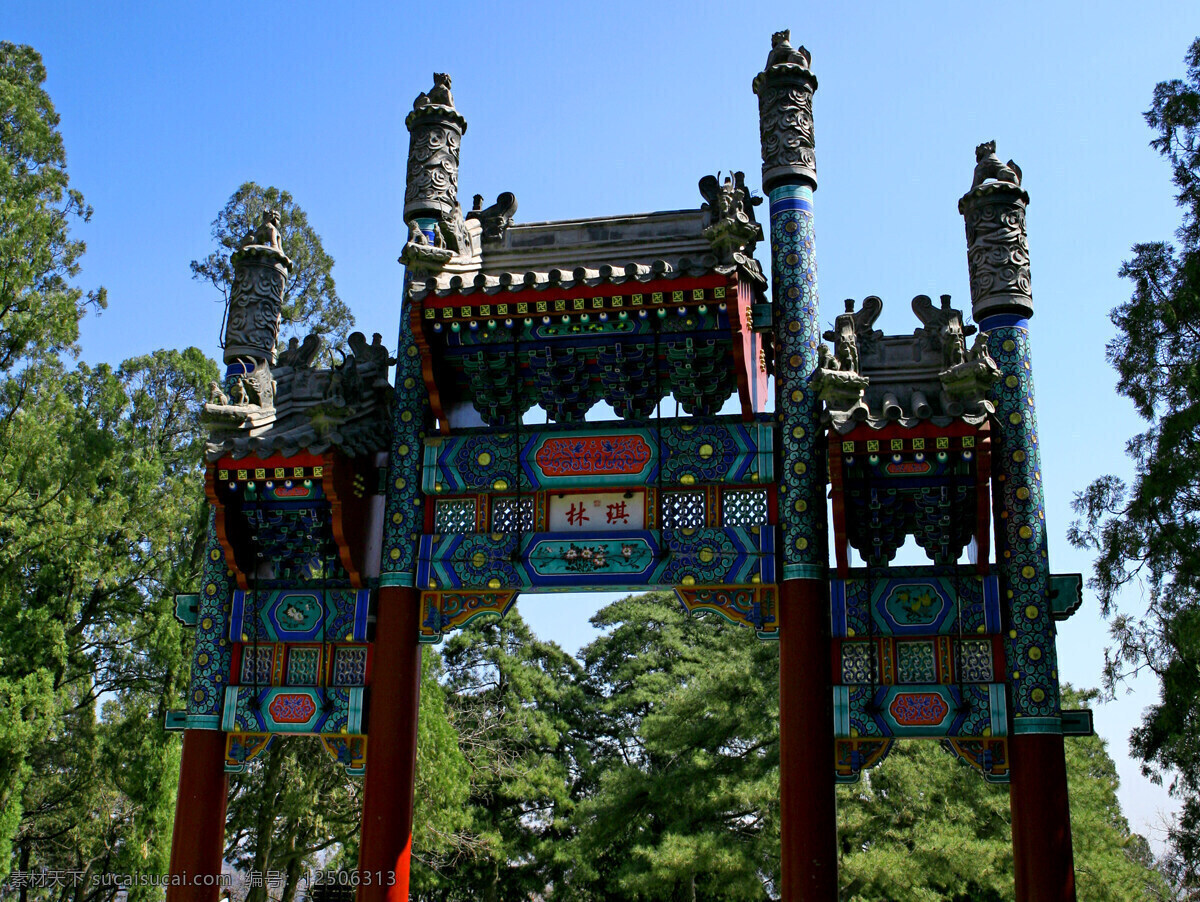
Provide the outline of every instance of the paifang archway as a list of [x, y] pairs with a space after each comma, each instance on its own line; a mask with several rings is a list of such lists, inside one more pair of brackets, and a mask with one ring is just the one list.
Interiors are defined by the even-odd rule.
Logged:
[[[881, 300], [849, 301], [824, 337], [819, 330], [813, 200], [816, 185], [810, 56], [780, 32], [753, 87], [759, 101], [771, 284], [753, 254], [764, 235], [742, 173], [701, 178], [698, 210], [518, 225], [512, 193], [463, 214], [457, 195], [460, 144], [467, 127], [441, 74], [409, 113], [404, 299], [396, 356], [356, 332], [343, 364], [315, 369], [316, 339], [275, 352], [283, 290], [291, 267], [270, 214], [233, 256], [235, 278], [225, 339], [226, 379], [205, 409], [211, 432], [206, 486], [212, 510], [202, 591], [177, 598], [177, 616], [197, 633], [187, 708], [167, 720], [185, 734], [169, 898], [215, 901], [218, 888], [187, 883], [220, 870], [227, 772], [244, 767], [281, 732], [317, 735], [336, 761], [365, 778], [359, 899], [407, 899], [421, 647], [477, 616], [503, 615], [519, 591], [671, 588], [688, 611], [713, 611], [779, 644], [783, 899], [837, 899], [835, 781], [854, 781], [902, 739], [933, 739], [993, 782], [1010, 782], [1019, 898], [1074, 899], [1062, 735], [1091, 732], [1089, 713], [1060, 710], [1053, 625], [1079, 606], [1080, 577], [1049, 574], [1028, 335], [1032, 304], [1020, 168], [980, 145], [971, 189], [963, 198], [975, 328], [947, 298], [912, 300], [920, 325], [912, 336], [887, 336], [873, 328]], [[927, 567], [892, 567], [896, 549], [911, 535], [930, 557]], [[622, 419], [588, 424], [586, 410], [604, 399]], [[554, 422], [530, 427], [521, 415], [536, 404]], [[835, 550], [829, 562], [826, 492], [831, 488]], [[673, 394], [684, 415], [662, 418], [659, 401]], [[850, 567], [851, 547], [867, 565]]]

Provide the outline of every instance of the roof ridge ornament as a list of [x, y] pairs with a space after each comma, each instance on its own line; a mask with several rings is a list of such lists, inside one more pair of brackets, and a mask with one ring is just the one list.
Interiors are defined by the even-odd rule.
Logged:
[[761, 148], [763, 163], [763, 191], [768, 192], [782, 184], [806, 184], [815, 189], [817, 184], [812, 107], [812, 98], [817, 86], [817, 80], [810, 70], [810, 54], [804, 47], [793, 48], [790, 42], [790, 31], [775, 32], [772, 38], [772, 48], [763, 71], [754, 78], [751, 86], [759, 99]]
[[711, 213], [712, 222], [701, 233], [711, 244], [721, 263], [726, 265], [738, 262], [737, 257], [752, 255], [755, 243], [763, 238], [762, 226], [756, 221], [753, 207], [763, 202], [762, 197], [753, 197], [746, 187], [744, 173], [738, 170], [720, 182], [720, 172], [715, 176], [707, 175], [699, 180], [699, 191], [706, 201], [700, 208]]

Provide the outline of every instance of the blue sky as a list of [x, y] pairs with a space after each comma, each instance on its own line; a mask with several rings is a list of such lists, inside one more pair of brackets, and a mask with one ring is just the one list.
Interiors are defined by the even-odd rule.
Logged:
[[[976, 143], [996, 138], [1000, 156], [1020, 163], [1032, 199], [1028, 219], [1036, 313], [1032, 330], [1052, 565], [1056, 572], [1089, 571], [1090, 561], [1065, 543], [1072, 495], [1101, 473], [1128, 473], [1123, 443], [1142, 426], [1118, 395], [1103, 350], [1113, 331], [1106, 314], [1130, 294], [1116, 274], [1132, 243], [1170, 238], [1179, 222], [1167, 165], [1146, 146], [1152, 135], [1141, 117], [1157, 81], [1183, 75], [1182, 54], [1200, 30], [1200, 5], [1184, 3], [750, 3], [290, 3], [131, 4], [8, 0], [0, 8], [0, 39], [32, 44], [44, 55], [73, 179], [97, 212], [78, 233], [89, 243], [79, 283], [109, 288], [110, 309], [83, 324], [83, 359], [112, 362], [157, 348], [195, 344], [216, 357], [221, 308], [211, 288], [191, 281], [187, 261], [209, 253], [211, 220], [240, 182], [253, 180], [291, 190], [335, 259], [338, 290], [364, 329], [394, 339], [400, 305], [405, 113], [436, 71], [452, 74], [456, 103], [470, 124], [461, 149], [460, 199], [516, 192], [519, 222], [697, 207], [700, 176], [740, 168], [759, 187], [757, 105], [749, 83], [764, 64], [772, 31], [787, 27], [813, 54], [818, 171], [817, 229], [823, 320], [831, 322], [843, 298], [883, 297], [882, 329], [905, 334], [917, 325], [908, 306], [914, 294], [949, 294], [969, 309], [963, 225], [955, 204], [970, 184]], [[1097, 709], [1097, 725], [1121, 767], [1123, 805], [1135, 828], [1151, 832], [1166, 795], [1143, 779], [1125, 752], [1128, 731], [1157, 690], [1145, 679], [1130, 694]], [[1091, 596], [1059, 635], [1061, 676], [1078, 686], [1098, 685], [1108, 631]], [[586, 620], [600, 601], [540, 597], [521, 608], [539, 632], [573, 649], [591, 637]]]

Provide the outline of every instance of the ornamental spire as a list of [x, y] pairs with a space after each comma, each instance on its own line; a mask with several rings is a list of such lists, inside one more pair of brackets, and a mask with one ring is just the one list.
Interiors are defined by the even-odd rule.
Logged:
[[434, 86], [428, 93], [420, 93], [405, 121], [410, 134], [404, 216], [406, 222], [422, 217], [450, 221], [458, 210], [457, 193], [460, 143], [467, 126], [466, 120], [455, 108], [451, 92], [451, 80], [449, 74], [433, 73]]
[[810, 70], [810, 54], [804, 47], [793, 48], [790, 42], [790, 31], [784, 30], [773, 34], [771, 50], [764, 70], [755, 77], [751, 86], [759, 98], [761, 148], [763, 163], [763, 190], [768, 193], [777, 185], [791, 183], [806, 184], [815, 189], [817, 184], [812, 106], [812, 98], [817, 86], [817, 80]]

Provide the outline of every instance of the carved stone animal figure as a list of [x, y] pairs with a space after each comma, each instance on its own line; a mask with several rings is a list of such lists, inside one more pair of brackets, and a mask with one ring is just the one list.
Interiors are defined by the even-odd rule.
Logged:
[[1000, 182], [1004, 182], [1020, 186], [1022, 175], [1020, 167], [1010, 159], [1006, 165], [1001, 162], [996, 154], [996, 144], [994, 140], [978, 145], [976, 149], [977, 164], [975, 168], [972, 186], [972, 190], [990, 179]]

